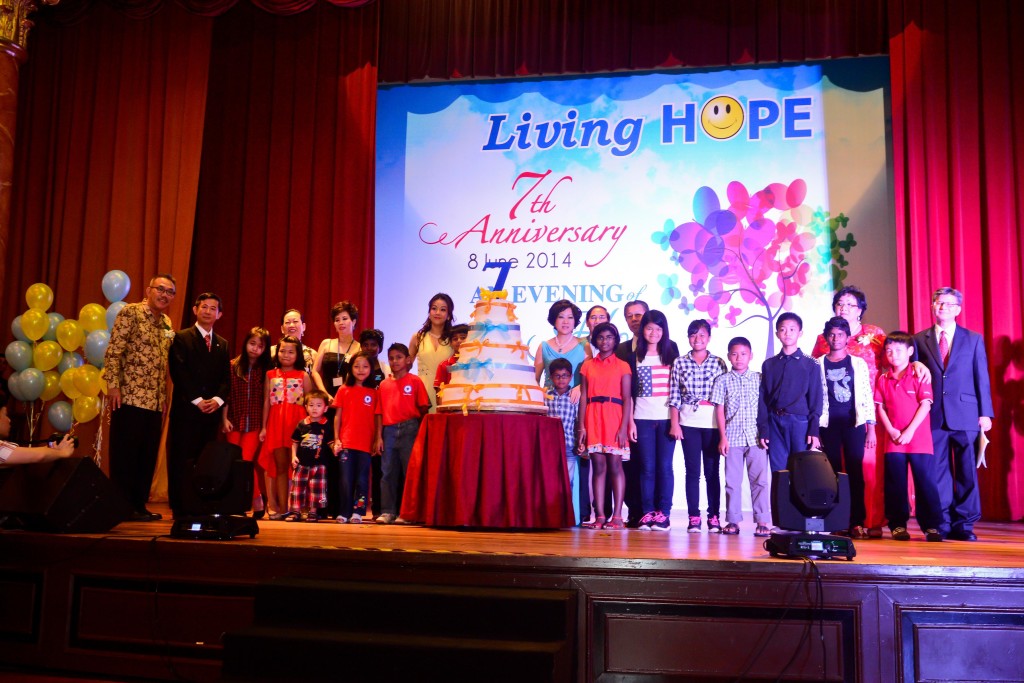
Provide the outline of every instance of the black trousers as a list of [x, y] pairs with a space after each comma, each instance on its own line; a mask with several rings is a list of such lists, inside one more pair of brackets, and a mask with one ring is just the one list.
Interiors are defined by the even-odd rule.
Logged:
[[827, 457], [834, 471], [847, 473], [851, 496], [850, 515], [850, 528], [864, 525], [866, 515], [865, 498], [865, 485], [863, 467], [866, 437], [866, 425], [855, 426], [854, 420], [834, 420], [830, 417], [829, 426], [820, 429], [821, 446]]
[[175, 516], [181, 516], [187, 512], [184, 508], [184, 489], [187, 476], [188, 462], [198, 458], [208, 443], [215, 441], [222, 421], [222, 409], [207, 415], [193, 405], [176, 403], [172, 408], [168, 429], [166, 469], [168, 481], [168, 496], [169, 504]]
[[162, 427], [162, 412], [122, 404], [120, 408], [112, 412], [110, 435], [110, 478], [122, 491], [135, 510], [140, 512], [146, 509], [159, 449]]

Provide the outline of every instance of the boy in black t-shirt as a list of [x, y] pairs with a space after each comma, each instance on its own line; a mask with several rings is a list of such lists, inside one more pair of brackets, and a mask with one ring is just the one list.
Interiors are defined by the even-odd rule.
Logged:
[[331, 444], [334, 440], [332, 426], [325, 416], [329, 398], [323, 391], [312, 391], [303, 397], [308, 416], [298, 423], [292, 435], [292, 473], [289, 494], [289, 510], [284, 519], [290, 522], [299, 521], [303, 509], [308, 510], [306, 522], [318, 522], [317, 509], [326, 507], [326, 463], [328, 458], [332, 457]]
[[875, 438], [873, 390], [870, 384], [869, 368], [864, 360], [848, 353], [847, 346], [850, 335], [848, 320], [837, 316], [826, 322], [823, 333], [831, 351], [819, 360], [826, 399], [820, 422], [820, 436], [821, 446], [834, 470], [848, 474], [851, 498], [849, 534], [852, 538], [867, 538], [867, 533], [863, 526], [866, 514], [864, 495], [865, 488], [863, 462], [866, 444], [874, 448]]

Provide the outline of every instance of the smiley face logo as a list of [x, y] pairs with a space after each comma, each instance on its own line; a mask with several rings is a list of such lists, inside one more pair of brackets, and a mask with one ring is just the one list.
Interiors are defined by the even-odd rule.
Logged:
[[744, 112], [742, 106], [735, 98], [728, 96], [716, 96], [708, 101], [703, 107], [701, 113], [701, 123], [704, 130], [710, 137], [720, 140], [726, 140], [736, 135], [742, 127], [744, 120]]

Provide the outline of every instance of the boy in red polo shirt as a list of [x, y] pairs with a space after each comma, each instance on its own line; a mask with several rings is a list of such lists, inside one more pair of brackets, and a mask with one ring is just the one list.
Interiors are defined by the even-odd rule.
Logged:
[[898, 331], [887, 335], [884, 348], [891, 369], [877, 378], [874, 396], [878, 409], [878, 420], [890, 437], [885, 455], [884, 507], [893, 539], [902, 541], [911, 540], [906, 527], [909, 517], [909, 500], [907, 486], [907, 466], [911, 468], [916, 493], [917, 519], [929, 542], [943, 541], [943, 536], [938, 530], [942, 517], [935, 472], [935, 460], [930, 425], [920, 426], [928, 421], [933, 397], [931, 385], [924, 383], [908, 370], [914, 351], [914, 338], [907, 333]]
[[379, 400], [376, 411], [382, 417], [376, 439], [375, 449], [382, 447], [382, 513], [375, 521], [380, 524], [405, 523], [397, 514], [400, 509], [407, 468], [421, 419], [429, 411], [430, 403], [425, 386], [419, 376], [408, 373], [413, 361], [405, 344], [395, 343], [388, 348], [388, 360], [393, 376], [385, 379], [379, 386]]

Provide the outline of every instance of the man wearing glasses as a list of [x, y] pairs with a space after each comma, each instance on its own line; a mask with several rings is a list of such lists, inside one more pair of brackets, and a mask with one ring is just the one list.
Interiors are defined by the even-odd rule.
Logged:
[[980, 433], [990, 430], [993, 413], [986, 353], [982, 336], [955, 323], [964, 302], [962, 293], [954, 288], [943, 287], [936, 290], [932, 298], [933, 326], [918, 333], [915, 338], [919, 359], [932, 373], [935, 400], [932, 404], [930, 418], [936, 462], [936, 476], [943, 513], [943, 527], [939, 530], [952, 540], [977, 541], [973, 526], [981, 517], [974, 444]]
[[168, 274], [159, 274], [150, 279], [143, 302], [125, 305], [116, 317], [105, 356], [105, 365], [108, 396], [112, 410], [110, 436], [110, 473], [112, 481], [120, 487], [133, 507], [132, 521], [156, 521], [162, 516], [148, 511], [147, 505], [161, 438], [163, 412], [167, 398], [168, 353], [174, 336], [171, 320], [165, 313], [176, 293], [174, 277]]

